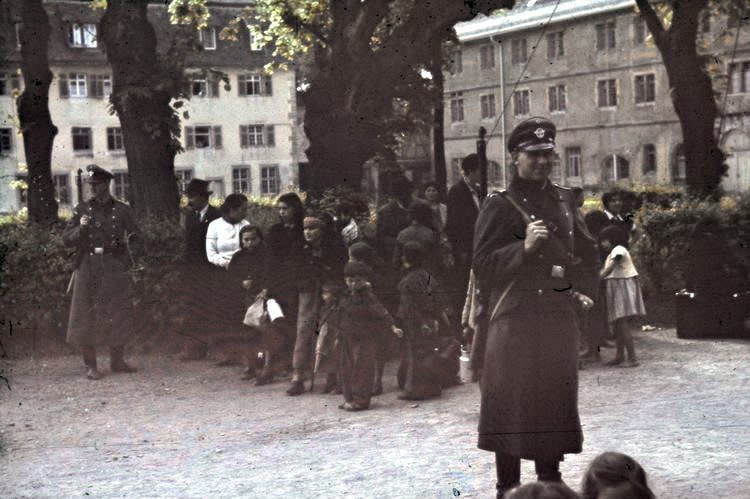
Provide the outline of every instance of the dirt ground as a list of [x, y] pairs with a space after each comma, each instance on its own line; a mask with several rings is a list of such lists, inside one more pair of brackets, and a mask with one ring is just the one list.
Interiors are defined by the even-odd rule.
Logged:
[[[349, 414], [337, 409], [341, 397], [313, 393], [294, 398], [284, 395], [284, 381], [259, 388], [239, 379], [240, 367], [218, 368], [208, 362], [179, 363], [174, 357], [150, 356], [132, 359], [141, 371], [128, 375], [108, 375], [98, 383], [84, 380], [82, 362], [75, 356], [4, 361], [2, 368], [11, 385], [0, 392], [0, 470], [0, 497], [294, 497], [494, 497], [493, 455], [475, 448], [479, 397], [476, 383], [448, 389], [440, 399], [416, 403], [397, 400], [394, 376], [387, 378], [386, 394], [375, 399], [373, 410]], [[679, 340], [672, 329], [640, 333], [636, 341], [642, 365], [634, 370], [593, 366], [580, 373], [580, 407], [585, 439], [583, 454], [568, 456], [562, 466], [564, 480], [577, 489], [588, 461], [604, 450], [618, 450], [634, 456], [645, 468], [658, 498], [750, 498], [750, 342], [735, 340]], [[533, 463], [523, 462], [523, 481], [534, 480]]]

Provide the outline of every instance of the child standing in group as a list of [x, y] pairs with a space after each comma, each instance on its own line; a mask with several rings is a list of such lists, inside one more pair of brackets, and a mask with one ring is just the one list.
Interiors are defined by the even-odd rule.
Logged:
[[[636, 359], [631, 329], [631, 322], [634, 317], [645, 316], [646, 312], [638, 279], [638, 273], [634, 265], [628, 250], [628, 233], [616, 226], [609, 226], [600, 233], [599, 240], [600, 248], [608, 254], [599, 276], [604, 280], [608, 322], [612, 325], [616, 340], [616, 357], [605, 364], [611, 366], [618, 365], [622, 367], [635, 367], [639, 365]], [[623, 356], [627, 350], [627, 359]]]
[[326, 383], [322, 393], [342, 394], [339, 378], [339, 367], [340, 347], [335, 326], [329, 326], [329, 319], [335, 312], [337, 308], [342, 289], [338, 282], [328, 281], [322, 285], [321, 297], [323, 303], [321, 308], [318, 335], [315, 351], [315, 365], [314, 370], [315, 374], [326, 374]]
[[[238, 297], [244, 295], [244, 305], [236, 314], [238, 322], [242, 320], [244, 310], [259, 298], [265, 298], [267, 293], [266, 286], [268, 266], [268, 253], [264, 244], [262, 231], [259, 227], [252, 225], [246, 225], [239, 232], [240, 249], [233, 255], [228, 267], [228, 274], [234, 282], [234, 291]], [[254, 338], [245, 359], [246, 367], [241, 379], [252, 379], [256, 375], [255, 371], [256, 355], [259, 349], [260, 330], [255, 330], [250, 333]], [[264, 355], [265, 364], [270, 362], [270, 356]]]
[[339, 373], [345, 401], [339, 408], [349, 411], [359, 411], [368, 409], [372, 395], [374, 371], [375, 373], [377, 336], [387, 328], [400, 337], [404, 333], [396, 327], [391, 316], [373, 294], [368, 281], [371, 271], [368, 266], [360, 262], [348, 262], [344, 269], [347, 291], [328, 320], [329, 328], [335, 328], [338, 335], [340, 348]]

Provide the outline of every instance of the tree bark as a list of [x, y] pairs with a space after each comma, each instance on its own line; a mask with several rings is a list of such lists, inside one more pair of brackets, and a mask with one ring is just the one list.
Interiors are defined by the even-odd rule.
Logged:
[[179, 194], [174, 172], [174, 159], [179, 147], [179, 119], [170, 105], [172, 95], [168, 89], [175, 83], [169, 79], [174, 75], [164, 75], [162, 68], [163, 61], [159, 61], [157, 55], [157, 42], [155, 32], [147, 17], [148, 0], [109, 0], [106, 11], [101, 20], [100, 29], [105, 45], [108, 59], [113, 71], [113, 89], [110, 101], [121, 122], [124, 143], [127, 159], [132, 204], [138, 216], [151, 215], [175, 219], [179, 216]]
[[688, 0], [672, 3], [673, 19], [669, 29], [665, 29], [648, 0], [635, 0], [661, 54], [668, 76], [672, 101], [681, 126], [686, 164], [686, 182], [689, 191], [692, 195], [717, 199], [721, 192], [720, 183], [726, 171], [725, 156], [720, 148], [715, 131], [715, 123], [719, 113], [716, 103], [710, 78], [706, 72], [704, 62], [697, 52], [697, 29], [701, 11], [708, 5], [708, 0]]
[[23, 137], [24, 149], [28, 170], [28, 188], [27, 193], [29, 221], [37, 223], [52, 223], [58, 219], [58, 205], [54, 195], [54, 188], [51, 171], [51, 160], [53, 143], [58, 130], [52, 121], [49, 109], [49, 89], [52, 79], [48, 56], [48, 42], [51, 31], [49, 19], [41, 0], [25, 0], [22, 4], [21, 14], [22, 24], [20, 35], [21, 39], [22, 70], [24, 82], [24, 92], [18, 97], [17, 106], [18, 116]]

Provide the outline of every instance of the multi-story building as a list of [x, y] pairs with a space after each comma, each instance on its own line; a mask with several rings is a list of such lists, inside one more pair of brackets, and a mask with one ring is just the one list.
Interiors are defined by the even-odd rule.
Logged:
[[[238, 41], [222, 40], [218, 35], [248, 2], [208, 2], [211, 14], [208, 27], [198, 34], [204, 50], [187, 55], [191, 97], [179, 111], [188, 113], [182, 119], [182, 143], [185, 150], [175, 158], [175, 173], [181, 188], [192, 178], [209, 179], [216, 198], [236, 191], [256, 196], [270, 196], [297, 182], [298, 170], [294, 151], [296, 114], [295, 72], [277, 70], [271, 75], [264, 75], [263, 67], [270, 59], [268, 52], [259, 46], [244, 29]], [[103, 11], [91, 9], [87, 2], [69, 1], [44, 2], [53, 28], [49, 48], [50, 64], [54, 77], [50, 90], [50, 109], [53, 121], [59, 130], [54, 143], [52, 166], [57, 198], [62, 206], [74, 204], [76, 199], [75, 171], [92, 162], [114, 172], [113, 195], [124, 200], [128, 199], [127, 165], [119, 119], [109, 112], [108, 97], [112, 88], [111, 70], [98, 35], [98, 23]], [[12, 180], [25, 176], [19, 167], [24, 164], [23, 139], [18, 130], [12, 93], [23, 85], [20, 75], [19, 2], [11, 2], [6, 14], [8, 25], [1, 29], [14, 36], [0, 50], [4, 52], [0, 68], [0, 212], [13, 211], [24, 205], [23, 192], [9, 186]], [[166, 49], [172, 28], [165, 5], [149, 6], [149, 18], [156, 30], [160, 49]]]
[[[518, 0], [515, 8], [503, 15], [478, 18], [455, 26], [461, 44], [445, 77], [446, 158], [449, 164], [449, 178], [457, 179], [460, 159], [475, 150], [479, 126], [487, 130], [488, 177], [492, 186], [507, 186], [512, 170], [505, 146], [508, 134], [518, 122], [533, 115], [549, 116], [558, 126], [557, 147], [559, 159], [552, 176], [564, 185], [598, 189], [617, 183], [682, 184], [686, 178], [681, 129], [671, 102], [669, 84], [660, 53], [649, 39], [647, 27], [635, 10], [634, 0]], [[729, 73], [726, 98], [719, 99], [723, 119], [716, 123], [722, 145], [733, 154], [729, 157], [730, 172], [722, 184], [727, 190], [750, 190], [750, 29], [745, 25], [734, 48], [738, 24], [732, 18], [703, 18], [699, 31], [708, 43], [706, 51], [719, 56], [719, 70]]]

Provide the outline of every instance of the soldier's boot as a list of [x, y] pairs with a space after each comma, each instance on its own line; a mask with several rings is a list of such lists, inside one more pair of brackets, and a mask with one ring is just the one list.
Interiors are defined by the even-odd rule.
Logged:
[[562, 482], [561, 474], [559, 470], [560, 462], [557, 460], [535, 460], [535, 470], [539, 481], [558, 482]]
[[384, 370], [384, 363], [382, 363], [378, 360], [376, 367], [375, 377], [372, 392], [373, 396], [381, 395], [383, 392], [383, 385], [382, 381]]
[[100, 372], [98, 371], [97, 364], [96, 352], [95, 347], [91, 346], [83, 346], [81, 348], [85, 365], [87, 369], [86, 377], [91, 380], [98, 380], [102, 377]]
[[110, 364], [112, 372], [127, 373], [132, 373], [137, 371], [137, 369], [127, 364], [124, 360], [124, 346], [119, 346], [115, 347], [110, 347]]

